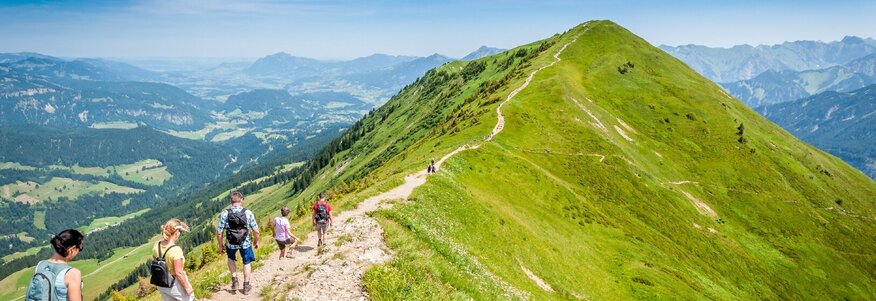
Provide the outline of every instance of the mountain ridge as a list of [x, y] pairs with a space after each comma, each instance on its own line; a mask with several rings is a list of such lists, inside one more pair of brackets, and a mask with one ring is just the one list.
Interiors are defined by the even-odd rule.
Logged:
[[827, 42], [803, 40], [771, 45], [736, 45], [729, 48], [711, 47], [692, 44], [677, 46], [661, 45], [659, 48], [677, 57], [705, 76], [717, 82], [729, 82], [750, 79], [768, 70], [790, 70], [799, 71], [826, 68], [847, 63], [853, 60], [876, 52], [876, 39], [847, 36], [840, 41]]
[[733, 95], [753, 107], [792, 101], [823, 92], [830, 91], [846, 92], [857, 89], [876, 83], [876, 53], [853, 60], [843, 65], [821, 69], [800, 71], [784, 70], [769, 70], [749, 80], [720, 84]]
[[[454, 296], [465, 299], [517, 298], [508, 291], [522, 291], [525, 299], [612, 298], [621, 299], [700, 297], [713, 299], [826, 298], [842, 296], [867, 299], [872, 293], [871, 247], [874, 207], [868, 196], [876, 194], [876, 183], [835, 157], [804, 144], [677, 60], [611, 21], [591, 21], [559, 35], [473, 62], [452, 62], [433, 70], [361, 120], [305, 166], [297, 183], [264, 190], [251, 199], [264, 215], [286, 205], [299, 209], [304, 217], [295, 221], [297, 233], [310, 233], [306, 209], [317, 193], [328, 190], [336, 207], [349, 209], [365, 199], [398, 186], [405, 176], [422, 170], [429, 161], [486, 138], [502, 119], [502, 134], [477, 148], [457, 153], [406, 200], [372, 213], [384, 231], [383, 236], [394, 257], [365, 271], [363, 286], [371, 299], [431, 299]], [[555, 51], [578, 36], [562, 55], [563, 60], [535, 75], [526, 89], [518, 90], [530, 72], [551, 64]], [[271, 286], [274, 296], [302, 296], [298, 288]], [[341, 251], [348, 242], [330, 235], [326, 252]], [[288, 188], [297, 192], [291, 201], [277, 196]], [[335, 267], [346, 258], [328, 258], [323, 264]], [[501, 99], [517, 94], [495, 115]], [[219, 263], [203, 277], [222, 271]], [[740, 266], [746, 269], [745, 277], [738, 277]]]
[[827, 91], [794, 101], [760, 107], [756, 110], [799, 138], [839, 157], [872, 178], [876, 178], [876, 150], [871, 143], [876, 140], [876, 120], [876, 84], [848, 92]]

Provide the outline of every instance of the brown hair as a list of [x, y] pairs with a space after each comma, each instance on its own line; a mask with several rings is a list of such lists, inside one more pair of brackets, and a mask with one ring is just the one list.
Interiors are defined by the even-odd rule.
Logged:
[[232, 193], [231, 192], [230, 198], [232, 202], [236, 202], [235, 201], [236, 198], [240, 200], [241, 202], [244, 199], [242, 193], [238, 192], [240, 191], [236, 191]]
[[178, 231], [189, 231], [189, 226], [185, 223], [175, 218], [171, 218], [173, 219], [168, 220], [165, 224], [161, 226], [161, 232], [163, 239], [167, 240], [172, 236]]
[[284, 206], [281, 210], [281, 214], [283, 217], [287, 217], [289, 215], [290, 211], [291, 210], [287, 207], [289, 206]]

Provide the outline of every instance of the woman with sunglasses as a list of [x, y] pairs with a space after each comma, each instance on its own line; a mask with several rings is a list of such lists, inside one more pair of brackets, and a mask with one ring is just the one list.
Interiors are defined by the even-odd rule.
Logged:
[[82, 293], [81, 271], [70, 266], [69, 262], [83, 250], [83, 243], [84, 235], [79, 231], [72, 229], [62, 231], [51, 239], [51, 244], [54, 250], [53, 254], [49, 259], [41, 261], [37, 264], [34, 276], [28, 288], [26, 298], [39, 298], [42, 296], [52, 296], [51, 300], [68, 301], [82, 301]]
[[167, 265], [167, 270], [175, 279], [173, 285], [167, 288], [163, 287], [157, 287], [158, 290], [163, 300], [188, 301], [194, 300], [193, 288], [190, 283], [184, 270], [185, 259], [183, 249], [175, 244], [183, 231], [188, 232], [190, 226], [178, 219], [174, 218], [167, 221], [161, 228], [162, 240], [153, 247], [152, 258], [163, 257]]

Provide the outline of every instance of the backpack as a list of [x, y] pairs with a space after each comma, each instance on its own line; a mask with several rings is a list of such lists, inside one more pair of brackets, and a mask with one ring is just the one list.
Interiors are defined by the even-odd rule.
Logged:
[[56, 274], [50, 269], [41, 269], [45, 261], [41, 261], [36, 267], [34, 276], [32, 277], [25, 296], [25, 300], [30, 301], [57, 301], [58, 297], [56, 291], [56, 284], [60, 283], [64, 285], [64, 278], [66, 273], [72, 268], [68, 266]]
[[150, 283], [159, 287], [169, 288], [173, 287], [175, 281], [175, 277], [169, 272], [166, 262], [165, 257], [170, 250], [171, 249], [179, 246], [175, 245], [169, 247], [165, 250], [164, 254], [161, 254], [160, 246], [160, 242], [158, 242], [158, 250], [159, 256], [152, 260], [150, 267], [151, 276]]
[[328, 214], [327, 203], [318, 202], [317, 204], [316, 217], [317, 222], [321, 223], [325, 223], [328, 219]]
[[248, 236], [248, 220], [246, 214], [247, 209], [243, 209], [235, 213], [230, 209], [228, 209], [226, 235], [227, 233], [227, 243], [233, 245], [241, 246]]

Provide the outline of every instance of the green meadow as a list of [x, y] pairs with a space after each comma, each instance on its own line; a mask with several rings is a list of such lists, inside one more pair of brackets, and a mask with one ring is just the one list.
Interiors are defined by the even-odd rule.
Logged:
[[[316, 158], [301, 168], [319, 165], [302, 191], [293, 194], [293, 184], [277, 184], [247, 197], [247, 204], [263, 222], [285, 204], [298, 214], [292, 225], [302, 235], [311, 230], [306, 215], [317, 193], [328, 191], [337, 210], [347, 210], [366, 198], [401, 184], [403, 176], [422, 170], [430, 159], [437, 159], [464, 145], [480, 144], [480, 148], [464, 150], [450, 159], [406, 200], [372, 214], [385, 230], [384, 238], [395, 257], [387, 263], [369, 268], [364, 275], [364, 288], [373, 300], [552, 300], [685, 299], [754, 300], [771, 299], [866, 300], [876, 298], [876, 261], [874, 229], [876, 182], [836, 158], [794, 138], [674, 58], [610, 21], [591, 21], [549, 38], [471, 62], [451, 62], [427, 73], [342, 136], [330, 156]], [[228, 282], [221, 259], [191, 271], [199, 297], [207, 297], [212, 286]], [[481, 143], [497, 122], [496, 107], [534, 71], [555, 61], [553, 56], [567, 43], [558, 63], [537, 73], [529, 85], [503, 107], [505, 129], [490, 142]]]

